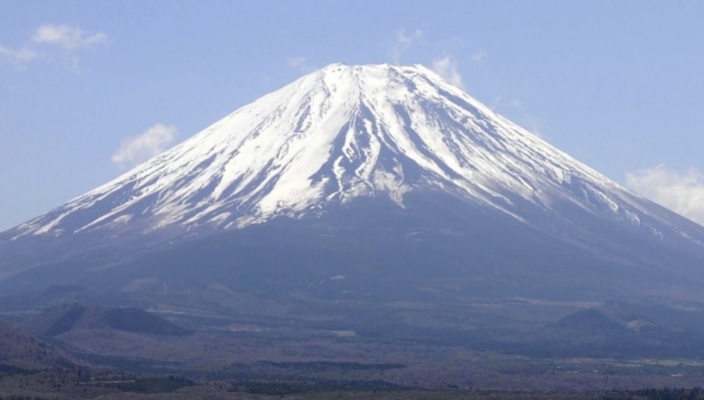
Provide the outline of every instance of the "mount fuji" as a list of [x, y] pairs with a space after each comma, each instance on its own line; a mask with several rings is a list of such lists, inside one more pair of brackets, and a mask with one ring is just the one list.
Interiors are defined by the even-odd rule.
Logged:
[[704, 228], [628, 190], [489, 109], [424, 66], [362, 65], [334, 64], [310, 74], [235, 111], [184, 142], [107, 183], [47, 213], [0, 234], [0, 291], [38, 291], [56, 284], [80, 285], [118, 292], [139, 290], [145, 283], [186, 287], [195, 281], [224, 286], [228, 291], [305, 292], [321, 298], [383, 298], [520, 297], [561, 299], [654, 298], [704, 301], [700, 288], [704, 281]]

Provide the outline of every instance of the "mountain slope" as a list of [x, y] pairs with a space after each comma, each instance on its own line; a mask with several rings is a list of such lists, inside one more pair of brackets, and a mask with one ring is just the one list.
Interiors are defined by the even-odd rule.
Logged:
[[13, 367], [23, 369], [42, 369], [56, 367], [66, 367], [74, 364], [67, 355], [48, 344], [5, 322], [0, 319], [0, 376], [4, 372], [6, 368]]
[[440, 269], [446, 277], [464, 277], [479, 282], [489, 279], [500, 287], [535, 293], [544, 282], [554, 282], [558, 291], [603, 294], [639, 282], [636, 292], [677, 290], [704, 281], [699, 267], [704, 259], [704, 228], [631, 192], [502, 117], [422, 66], [400, 67], [387, 65], [353, 66], [335, 64], [304, 77], [240, 109], [172, 149], [52, 211], [0, 235], [0, 250], [9, 255], [0, 262], [0, 275], [8, 286], [49, 284], [53, 281], [127, 284], [137, 276], [206, 276], [238, 285], [232, 274], [247, 277], [262, 275], [260, 284], [275, 270], [289, 285], [329, 273], [321, 265], [336, 265], [348, 275], [364, 264], [388, 278], [411, 271], [410, 277], [432, 275]]

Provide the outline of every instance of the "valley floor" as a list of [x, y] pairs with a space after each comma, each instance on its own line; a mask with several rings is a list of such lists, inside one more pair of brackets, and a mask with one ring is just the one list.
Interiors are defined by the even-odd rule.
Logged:
[[[15, 303], [3, 302], [5, 315], [37, 331], [41, 339], [25, 337], [19, 328], [6, 331], [33, 354], [34, 365], [13, 364], [0, 357], [0, 400], [129, 399], [357, 399], [374, 398], [397, 399], [569, 399], [704, 399], [699, 387], [704, 383], [704, 358], [696, 330], [673, 341], [671, 333], [679, 329], [669, 308], [659, 313], [670, 317], [668, 329], [635, 331], [622, 327], [614, 316], [633, 314], [608, 309], [559, 304], [552, 308], [523, 301], [474, 305], [486, 311], [469, 314], [466, 306], [425, 312], [419, 304], [395, 303], [382, 312], [368, 304], [343, 319], [333, 312], [339, 308], [302, 307], [308, 314], [292, 314], [290, 302], [276, 302], [288, 306], [275, 315], [270, 305], [268, 316], [212, 315], [183, 308], [159, 308], [160, 314], [179, 324], [180, 330], [149, 313], [129, 308], [59, 306], [42, 313], [42, 304], [32, 307], [15, 299]], [[234, 304], [246, 310], [264, 310], [263, 302], [244, 303], [240, 297]], [[16, 347], [5, 349], [17, 360], [28, 362], [27, 351], [18, 352]], [[682, 316], [681, 321], [699, 321], [688, 317], [702, 315], [698, 312]], [[539, 322], [524, 321], [528, 314]], [[403, 319], [404, 323], [395, 323], [391, 317]]]
[[[704, 363], [684, 360], [544, 359], [470, 350], [460, 347], [415, 344], [400, 342], [368, 342], [347, 338], [272, 341], [244, 334], [201, 333], [183, 337], [142, 337], [108, 331], [91, 333], [92, 340], [83, 341], [84, 350], [100, 345], [102, 355], [75, 352], [86, 366], [35, 370], [9, 369], [0, 375], [0, 400], [15, 399], [210, 399], [467, 399], [488, 400], [513, 399], [524, 400], [561, 399], [704, 399], [704, 393], [697, 389], [704, 381]], [[65, 337], [74, 346], [88, 336]]]
[[520, 400], [665, 400], [669, 399], [704, 400], [704, 391], [700, 388], [669, 388], [630, 390], [602, 390], [571, 392], [537, 391], [463, 390], [453, 388], [443, 389], [426, 389], [393, 387], [381, 382], [354, 382], [336, 381], [320, 382], [298, 381], [196, 381], [170, 376], [113, 375], [103, 372], [84, 373], [79, 377], [75, 370], [58, 370], [35, 372], [29, 375], [0, 377], [0, 400], [67, 400], [96, 399], [106, 400], [117, 399], [165, 400], [230, 399], [298, 399], [302, 400], [333, 399], [384, 399], [393, 400], [418, 399], [457, 400], [461, 399], [478, 400], [501, 400], [505, 399]]
[[398, 340], [371, 340], [348, 336], [324, 335], [283, 339], [268, 337], [262, 333], [241, 332], [235, 333], [201, 332], [181, 337], [153, 337], [113, 331], [76, 332], [60, 337], [93, 364], [142, 373], [179, 374], [206, 380], [249, 381], [381, 382], [399, 387], [438, 390], [453, 388], [464, 390], [560, 391], [633, 390], [651, 387], [694, 387], [704, 383], [704, 362], [681, 359], [541, 358], [489, 351], [473, 350], [463, 346], [427, 344]]

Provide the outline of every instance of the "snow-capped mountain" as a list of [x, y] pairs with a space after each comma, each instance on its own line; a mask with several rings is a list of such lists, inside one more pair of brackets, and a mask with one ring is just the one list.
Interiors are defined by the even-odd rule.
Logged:
[[700, 234], [669, 220], [653, 220], [651, 204], [502, 117], [424, 67], [380, 65], [351, 66], [334, 64], [304, 77], [232, 113], [181, 144], [117, 178], [13, 230], [13, 237], [44, 234], [61, 235], [107, 229], [117, 231], [135, 227], [146, 232], [173, 225], [186, 228], [205, 227], [233, 229], [283, 216], [296, 218], [318, 215], [331, 203], [346, 203], [360, 197], [388, 197], [401, 208], [408, 193], [433, 189], [500, 212], [525, 223], [544, 223], [544, 214], [536, 218], [533, 208], [555, 215], [553, 205], [565, 201], [590, 213], [637, 227], [657, 237], [668, 234], [661, 225], [670, 226], [681, 236], [698, 238]]
[[[350, 276], [362, 264], [395, 280], [400, 267], [426, 278], [428, 273], [472, 281], [473, 288], [486, 289], [488, 281], [522, 290], [541, 290], [544, 281], [559, 280], [562, 292], [596, 293], [639, 281], [637, 292], [643, 294], [667, 280], [669, 288], [704, 283], [699, 267], [704, 261], [704, 228], [633, 193], [504, 118], [423, 66], [354, 65], [333, 64], [298, 80], [230, 114], [184, 142], [115, 179], [35, 219], [0, 234], [0, 251], [10, 256], [0, 259], [0, 278], [13, 276], [30, 283], [88, 279], [85, 274], [124, 265], [124, 284], [138, 276], [196, 274], [191, 266], [208, 258], [213, 276], [232, 280], [233, 269], [250, 277], [273, 269], [303, 282], [305, 274], [327, 274], [326, 264], [339, 269], [333, 276]], [[53, 271], [51, 266], [77, 274], [45, 274], [38, 272], [22, 277], [22, 271]], [[156, 246], [176, 241], [185, 245], [174, 248]], [[514, 284], [518, 276], [526, 280], [522, 287]], [[164, 263], [173, 266], [157, 273]]]

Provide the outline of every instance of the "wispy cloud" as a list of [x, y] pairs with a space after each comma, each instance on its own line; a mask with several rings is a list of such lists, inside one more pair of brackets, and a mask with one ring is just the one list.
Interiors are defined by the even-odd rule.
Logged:
[[420, 29], [416, 29], [411, 32], [407, 32], [405, 29], [401, 29], [395, 32], [395, 40], [389, 51], [389, 55], [394, 64], [399, 64], [404, 53], [414, 44], [423, 39], [425, 33]]
[[15, 49], [6, 47], [0, 45], [0, 61], [6, 61], [16, 65], [17, 67], [22, 68], [29, 62], [40, 56], [36, 51], [32, 49], [27, 47], [23, 47]]
[[544, 125], [542, 119], [531, 113], [523, 102], [517, 99], [511, 99], [508, 103], [508, 107], [512, 108], [517, 113], [518, 121], [522, 127], [539, 137], [543, 137]]
[[432, 70], [449, 82], [458, 87], [464, 89], [464, 85], [462, 76], [459, 71], [458, 66], [456, 60], [450, 56], [446, 56], [441, 58], [434, 60], [432, 64]]
[[663, 165], [659, 165], [654, 167], [637, 171], [626, 175], [626, 185], [633, 190], [670, 209], [700, 224], [704, 224], [704, 173], [694, 169], [682, 173], [673, 170]]
[[478, 51], [474, 53], [471, 56], [472, 61], [476, 63], [481, 63], [488, 59], [488, 55], [486, 52], [482, 51]]
[[82, 48], [88, 48], [103, 44], [107, 42], [107, 35], [101, 32], [95, 33], [88, 33], [77, 27], [66, 25], [43, 24], [37, 29], [32, 38], [33, 43], [46, 44], [59, 46], [68, 51], [73, 51]]
[[112, 161], [122, 167], [131, 167], [147, 160], [161, 153], [167, 149], [168, 145], [173, 142], [177, 129], [173, 126], [163, 124], [159, 123], [151, 127], [138, 136], [132, 137], [125, 140], [117, 151], [112, 156]]
[[545, 124], [541, 118], [531, 113], [527, 106], [520, 100], [515, 98], [505, 98], [498, 96], [490, 102], [490, 108], [504, 115], [525, 129], [537, 136], [544, 137], [545, 131]]
[[[81, 50], [95, 47], [106, 44], [109, 37], [103, 32], [93, 33], [86, 32], [78, 27], [66, 25], [45, 24], [38, 27], [34, 33], [23, 46], [9, 47], [0, 44], [0, 62], [9, 62], [14, 64], [20, 69], [24, 69], [30, 62], [40, 59], [51, 60], [55, 56], [60, 60], [65, 61], [76, 72], [80, 61], [77, 53]], [[61, 50], [57, 56], [52, 48]]]
[[301, 56], [297, 56], [295, 57], [291, 57], [286, 60], [286, 65], [290, 68], [304, 73], [311, 72], [314, 68], [309, 65], [307, 57]]

